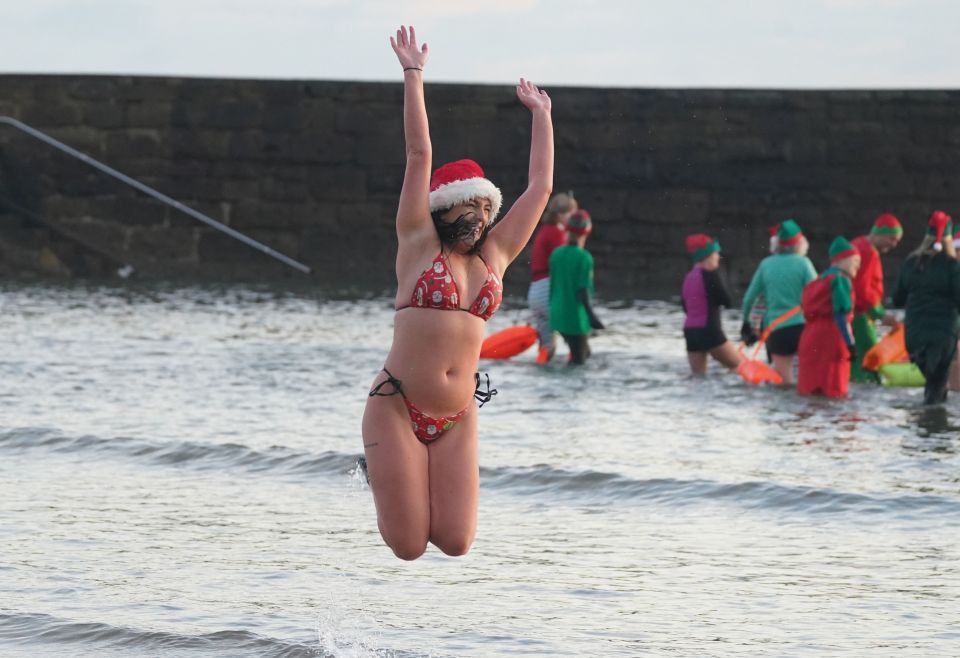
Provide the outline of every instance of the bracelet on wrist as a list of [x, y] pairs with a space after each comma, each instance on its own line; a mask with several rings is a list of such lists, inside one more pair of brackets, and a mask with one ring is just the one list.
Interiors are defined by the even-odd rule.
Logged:
[[423, 69], [419, 67], [406, 67], [402, 70], [406, 71], [411, 70], [417, 70], [422, 72]]

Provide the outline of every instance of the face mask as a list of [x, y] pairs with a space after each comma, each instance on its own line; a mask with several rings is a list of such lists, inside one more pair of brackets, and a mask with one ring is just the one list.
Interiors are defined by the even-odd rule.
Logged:
[[[433, 219], [439, 237], [442, 243], [450, 246], [471, 240], [482, 220], [473, 212], [461, 215], [451, 222], [445, 222], [435, 215]], [[486, 236], [487, 230], [485, 229], [480, 237], [469, 252], [474, 253], [482, 243]]]

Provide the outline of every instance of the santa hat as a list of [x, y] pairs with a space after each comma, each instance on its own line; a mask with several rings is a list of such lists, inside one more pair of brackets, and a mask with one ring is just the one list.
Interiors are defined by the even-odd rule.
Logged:
[[720, 252], [720, 245], [718, 241], [703, 233], [699, 233], [691, 235], [686, 238], [686, 249], [693, 262], [697, 263], [705, 258], [714, 252]]
[[793, 219], [788, 219], [780, 224], [777, 234], [777, 237], [779, 246], [792, 246], [798, 244], [804, 236], [798, 224]]
[[859, 254], [858, 251], [849, 241], [842, 237], [838, 237], [834, 239], [829, 248], [829, 252], [830, 260], [832, 264], [851, 256]]
[[771, 252], [775, 252], [779, 245], [778, 234], [781, 225], [779, 223], [768, 228], [769, 244], [769, 248]]
[[902, 226], [898, 219], [892, 214], [886, 213], [880, 215], [875, 221], [871, 230], [871, 235], [890, 235], [898, 237], [902, 237], [903, 231]]
[[482, 169], [474, 160], [464, 159], [442, 165], [434, 171], [430, 181], [429, 208], [431, 213], [448, 209], [456, 205], [478, 198], [488, 199], [491, 203], [491, 220], [496, 218], [502, 203], [502, 192], [486, 178]]
[[581, 209], [573, 213], [567, 221], [566, 226], [567, 231], [575, 235], [589, 235], [592, 231], [592, 220], [590, 214], [586, 211]]
[[936, 209], [929, 217], [928, 224], [927, 235], [935, 236], [937, 242], [940, 242], [945, 234], [953, 234], [951, 217], [944, 212]]

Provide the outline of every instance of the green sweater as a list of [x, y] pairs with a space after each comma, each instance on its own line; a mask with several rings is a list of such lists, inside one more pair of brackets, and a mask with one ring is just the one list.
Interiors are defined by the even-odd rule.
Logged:
[[[743, 304], [743, 317], [747, 319], [758, 296], [762, 295], [767, 303], [762, 326], [765, 327], [785, 313], [800, 304], [804, 286], [817, 278], [817, 273], [809, 258], [795, 254], [776, 254], [767, 257], [761, 262], [745, 294]], [[805, 323], [801, 312], [778, 325], [777, 329]]]
[[550, 300], [549, 304], [551, 328], [563, 334], [574, 335], [585, 335], [591, 332], [589, 317], [584, 306], [577, 295], [578, 290], [585, 289], [589, 292], [593, 292], [593, 257], [588, 251], [575, 245], [567, 245], [556, 248], [549, 258], [550, 286]]

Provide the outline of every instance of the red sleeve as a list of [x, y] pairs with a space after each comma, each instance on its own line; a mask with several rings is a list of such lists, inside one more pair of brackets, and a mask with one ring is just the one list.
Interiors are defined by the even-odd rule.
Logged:
[[855, 239], [853, 243], [861, 255], [861, 263], [854, 284], [854, 290], [856, 303], [854, 312], [861, 313], [867, 313], [879, 305], [882, 305], [884, 293], [882, 268], [878, 252], [871, 245], [867, 236], [862, 236]]

